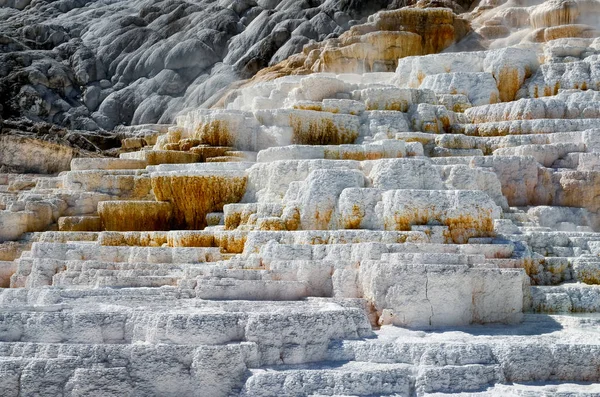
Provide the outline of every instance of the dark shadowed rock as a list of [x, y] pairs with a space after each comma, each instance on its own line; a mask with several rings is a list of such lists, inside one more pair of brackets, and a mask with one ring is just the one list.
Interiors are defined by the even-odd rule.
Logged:
[[51, 2], [36, 0], [0, 0], [0, 101], [2, 117], [8, 119], [25, 116], [36, 122], [42, 121], [89, 130], [112, 129], [119, 124], [169, 122], [183, 109], [212, 103], [216, 94], [237, 79], [250, 77], [261, 69], [281, 61], [298, 52], [311, 40], [321, 40], [338, 36], [358, 21], [379, 10], [400, 5], [397, 0], [225, 0], [217, 1], [201, 0], [194, 2], [183, 0], [127, 0], [116, 2], [95, 2], [83, 0], [63, 0]]

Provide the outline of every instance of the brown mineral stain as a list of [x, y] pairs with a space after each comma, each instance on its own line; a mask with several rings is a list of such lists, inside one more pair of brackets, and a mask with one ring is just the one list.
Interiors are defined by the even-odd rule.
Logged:
[[222, 120], [215, 120], [207, 123], [203, 123], [197, 126], [193, 133], [193, 137], [201, 142], [201, 143], [213, 146], [234, 146], [235, 142], [235, 138], [231, 131], [230, 131], [228, 123]]
[[240, 202], [246, 188], [246, 176], [193, 175], [159, 175], [152, 177], [152, 188], [157, 199], [170, 202], [173, 210], [173, 227], [184, 229], [203, 229], [206, 225], [206, 215], [211, 212], [221, 212], [225, 204]]
[[306, 121], [299, 117], [291, 114], [290, 121], [293, 131], [292, 144], [317, 145], [329, 145], [350, 144], [354, 142], [358, 136], [358, 132], [349, 130], [345, 128], [337, 126], [332, 119], [326, 118], [315, 120]]
[[170, 203], [166, 202], [140, 201], [108, 201], [98, 203], [98, 213], [102, 221], [104, 230], [111, 231], [140, 231], [169, 230], [171, 225], [172, 208]]

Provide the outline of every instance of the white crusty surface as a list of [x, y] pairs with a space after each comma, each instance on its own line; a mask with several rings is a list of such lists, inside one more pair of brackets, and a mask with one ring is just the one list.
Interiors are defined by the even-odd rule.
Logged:
[[[201, 397], [442, 396], [600, 396], [600, 50], [597, 0], [501, 2], [484, 0], [466, 16], [475, 32], [442, 53], [410, 56], [382, 64], [365, 45], [367, 38], [385, 42], [385, 58], [400, 53], [417, 34], [441, 41], [465, 28], [457, 17], [428, 33], [422, 15], [450, 17], [451, 10], [419, 7], [381, 13], [322, 45], [309, 42], [302, 55], [285, 61], [286, 68], [303, 58], [317, 66], [282, 70], [280, 65], [220, 97], [218, 110], [194, 106], [178, 116], [175, 125], [130, 127], [145, 134], [124, 140], [120, 158], [75, 158], [72, 152], [59, 152], [45, 163], [43, 157], [53, 146], [33, 146], [31, 152], [1, 148], [0, 157], [48, 173], [72, 168], [59, 174], [0, 174], [0, 396], [88, 397], [197, 396]], [[208, 36], [228, 43], [222, 61], [254, 53], [278, 60], [301, 49], [305, 37], [317, 38], [353, 24], [335, 1], [315, 6], [293, 1], [243, 1], [211, 3], [215, 15], [242, 24], [229, 41], [215, 30]], [[120, 92], [148, 92], [156, 82], [185, 72], [186, 62], [217, 61], [183, 56], [197, 46], [195, 35], [164, 49], [169, 64], [135, 89], [118, 79], [100, 85], [124, 85], [101, 101], [92, 119], [109, 124], [128, 118], [142, 122], [170, 113], [173, 96], [152, 93], [139, 104], [138, 97], [113, 120], [102, 116], [121, 101]], [[156, 25], [175, 24], [186, 15], [209, 15], [186, 2], [165, 4], [176, 21], [157, 19]], [[204, 97], [226, 71], [213, 68], [206, 79], [192, 84], [203, 92], [187, 92], [180, 98]], [[113, 63], [118, 76], [137, 76], [142, 64], [127, 57]], [[277, 39], [297, 46], [272, 56], [268, 39]], [[109, 21], [119, 21], [131, 2], [111, 5], [120, 9]], [[344, 70], [362, 60], [372, 73]], [[315, 73], [331, 63], [345, 73]], [[130, 16], [125, 26], [142, 24], [142, 19]], [[94, 91], [89, 92], [83, 104], [92, 106]], [[16, 44], [7, 39], [0, 45], [13, 50]], [[246, 57], [238, 66], [260, 64]], [[32, 1], [24, 15], [42, 6]], [[150, 18], [159, 12], [150, 6], [144, 12]], [[386, 24], [403, 32], [378, 30]], [[99, 29], [93, 22], [85, 37]], [[290, 9], [300, 18], [289, 22]]]

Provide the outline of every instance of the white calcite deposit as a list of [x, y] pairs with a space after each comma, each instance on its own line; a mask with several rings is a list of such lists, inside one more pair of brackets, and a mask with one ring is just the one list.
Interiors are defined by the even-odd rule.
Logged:
[[398, 60], [396, 72], [294, 74], [269, 81], [251, 82], [224, 97], [221, 109], [195, 109], [184, 114], [151, 145], [117, 158], [72, 159], [71, 170], [57, 175], [0, 174], [0, 396], [246, 396], [599, 396], [600, 388], [600, 44], [594, 32], [578, 25], [593, 23], [586, 15], [598, 15], [597, 1], [550, 1], [536, 4], [481, 4], [466, 17], [490, 49], [409, 56]]

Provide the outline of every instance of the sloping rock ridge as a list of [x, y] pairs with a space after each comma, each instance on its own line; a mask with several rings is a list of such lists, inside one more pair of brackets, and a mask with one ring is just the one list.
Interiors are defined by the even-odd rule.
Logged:
[[240, 78], [247, 78], [272, 62], [278, 62], [299, 51], [311, 40], [321, 40], [339, 35], [372, 13], [392, 5], [390, 0], [363, 1], [343, 0], [320, 1], [242, 0], [203, 1], [167, 0], [87, 1], [1, 0], [0, 5], [0, 114], [5, 119], [23, 117], [56, 124], [69, 129], [94, 130], [102, 129], [111, 130], [118, 125], [144, 124], [171, 121], [176, 114], [186, 107], [198, 107], [221, 89]]
[[124, 130], [120, 157], [49, 156], [40, 148], [28, 157], [5, 150], [4, 157], [39, 170], [37, 174], [0, 173], [0, 395], [5, 396], [394, 396], [600, 396], [600, 162], [600, 1], [553, 0], [533, 3], [485, 2], [460, 15], [456, 3], [427, 3], [376, 13], [338, 37], [319, 42], [219, 94], [216, 108], [195, 107], [179, 115], [172, 125], [143, 125]]

